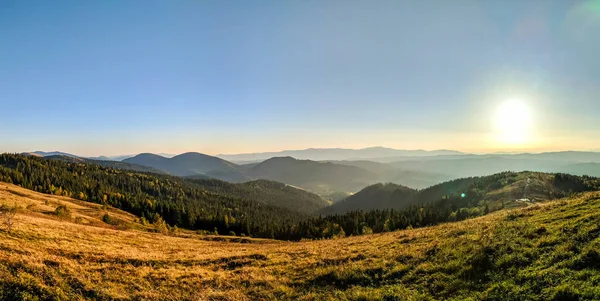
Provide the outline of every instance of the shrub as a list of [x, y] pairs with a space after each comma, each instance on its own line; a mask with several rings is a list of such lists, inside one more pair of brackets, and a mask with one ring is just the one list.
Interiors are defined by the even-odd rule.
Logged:
[[154, 223], [153, 224], [157, 232], [164, 233], [162, 234], [167, 234], [169, 233], [169, 229], [168, 226], [164, 220], [159, 216], [160, 217], [156, 218]]
[[367, 235], [369, 234], [373, 234], [373, 230], [369, 227], [365, 225], [365, 226], [362, 227], [361, 234]]
[[111, 216], [107, 213], [105, 213], [102, 218], [102, 221], [108, 224], [113, 224], [114, 221], [112, 220]]
[[71, 212], [69, 208], [65, 205], [60, 204], [55, 210], [55, 215], [60, 218], [65, 219], [71, 219]]
[[141, 217], [139, 222], [144, 226], [148, 226], [149, 224], [148, 220], [144, 217], [143, 216]]
[[236, 233], [234, 231], [230, 231], [228, 235], [231, 236], [236, 236]]
[[11, 232], [14, 225], [14, 218], [16, 214], [16, 208], [14, 207], [9, 207], [5, 205], [1, 205], [3, 206], [0, 206], [0, 221], [1, 225], [5, 228], [7, 232]]

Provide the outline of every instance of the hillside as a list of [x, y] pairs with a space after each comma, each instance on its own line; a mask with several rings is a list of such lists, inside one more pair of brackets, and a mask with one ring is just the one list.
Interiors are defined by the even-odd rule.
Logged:
[[559, 174], [552, 174], [529, 172], [514, 173], [510, 171], [485, 177], [464, 178], [446, 182], [421, 190], [415, 190], [395, 184], [378, 184], [370, 186], [353, 195], [322, 210], [321, 214], [337, 214], [355, 210], [390, 209], [403, 209], [410, 205], [433, 203], [449, 204], [456, 208], [475, 206], [483, 201], [492, 209], [507, 206], [513, 206], [517, 200], [524, 199], [532, 202], [553, 199], [566, 196], [574, 192], [590, 191], [600, 189], [600, 180], [593, 178], [581, 177]]
[[[33, 217], [49, 219], [59, 221], [61, 220], [75, 222], [80, 225], [91, 226], [109, 229], [133, 229], [144, 230], [147, 228], [136, 222], [140, 219], [134, 215], [118, 209], [62, 196], [44, 194], [25, 189], [16, 185], [0, 182], [0, 205], [6, 205], [12, 207], [18, 207], [21, 214], [25, 214]], [[60, 217], [56, 216], [55, 211], [60, 204], [68, 207], [71, 213], [71, 217]], [[111, 218], [111, 224], [108, 224], [101, 219], [107, 213]]]
[[237, 165], [219, 158], [198, 153], [187, 153], [168, 158], [157, 155], [145, 153], [146, 154], [140, 154], [134, 157], [123, 160], [123, 162], [152, 167], [176, 176], [205, 176], [231, 182], [241, 182], [251, 180], [237, 169]]
[[299, 160], [289, 157], [276, 157], [252, 166], [247, 172], [249, 176], [255, 179], [264, 179], [277, 181], [307, 189], [326, 197], [333, 193], [358, 191], [368, 185], [376, 182], [376, 175], [364, 169], [358, 167], [336, 164], [328, 162], [319, 162], [307, 160]]
[[77, 163], [94, 164], [105, 167], [118, 169], [135, 171], [140, 172], [145, 172], [161, 174], [165, 174], [165, 172], [161, 170], [148, 166], [141, 165], [123, 162], [106, 160], [97, 160], [77, 157], [73, 157], [61, 155], [53, 155], [49, 156], [45, 156], [46, 159], [59, 160], [70, 163]]
[[[362, 300], [600, 300], [600, 237], [600, 193], [588, 193], [572, 199], [532, 205], [525, 208], [498, 212], [480, 218], [426, 228], [331, 240], [307, 241], [297, 243], [229, 237], [204, 236], [185, 231], [169, 235], [148, 232], [144, 229], [119, 230], [94, 218], [103, 212], [95, 205], [31, 192], [9, 184], [0, 184], [0, 203], [20, 204], [12, 233], [0, 231], [0, 300], [115, 300]], [[83, 224], [54, 217], [51, 213], [56, 202], [67, 204], [77, 215], [85, 214], [95, 223]], [[128, 213], [109, 212], [128, 221]]]
[[206, 190], [221, 194], [269, 204], [308, 214], [312, 214], [329, 205], [329, 202], [325, 201], [319, 196], [311, 192], [278, 182], [266, 180], [256, 180], [248, 182], [234, 184], [218, 180], [196, 179], [191, 181]]

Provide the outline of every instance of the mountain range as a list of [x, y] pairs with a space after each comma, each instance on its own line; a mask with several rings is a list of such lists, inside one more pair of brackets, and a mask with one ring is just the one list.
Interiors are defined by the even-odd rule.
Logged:
[[[61, 152], [33, 152], [27, 154], [77, 162], [75, 159], [108, 167], [146, 172], [162, 173], [195, 179], [216, 179], [234, 183], [239, 183], [262, 179], [276, 181], [314, 192], [326, 199], [336, 202], [344, 199], [366, 187], [378, 183], [393, 183], [415, 189], [424, 189], [449, 180], [460, 178], [490, 175], [506, 171], [515, 171], [559, 172], [580, 175], [600, 176], [600, 152], [554, 152], [535, 154], [498, 154], [476, 155], [444, 150], [436, 151], [405, 151], [376, 147], [359, 150], [337, 149], [313, 149], [273, 153], [251, 154], [265, 156], [273, 154], [294, 153], [300, 156], [327, 157], [348, 157], [373, 156], [410, 153], [414, 156], [386, 157], [378, 162], [373, 160], [328, 160], [318, 161], [288, 157], [272, 157], [263, 161], [241, 164], [237, 164], [222, 158], [198, 153], [185, 153], [171, 158], [149, 153], [140, 154], [120, 161], [102, 160], [95, 160]], [[393, 158], [397, 161], [385, 162]]]
[[435, 150], [431, 151], [421, 150], [403, 150], [381, 147], [368, 147], [370, 148], [356, 149], [330, 148], [312, 148], [301, 150], [288, 150], [276, 152], [251, 153], [241, 154], [220, 154], [216, 156], [232, 162], [248, 163], [262, 161], [274, 157], [292, 157], [297, 159], [301, 159], [317, 161], [330, 160], [359, 160], [391, 157], [404, 156], [426, 156], [449, 155], [460, 155], [465, 153], [452, 150]]

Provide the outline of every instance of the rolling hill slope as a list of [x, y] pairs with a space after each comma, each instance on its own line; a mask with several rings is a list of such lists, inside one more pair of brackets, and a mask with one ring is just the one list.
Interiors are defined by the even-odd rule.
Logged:
[[464, 178], [446, 182], [421, 190], [416, 190], [394, 184], [377, 184], [368, 187], [342, 201], [336, 203], [321, 210], [321, 214], [338, 214], [356, 210], [389, 209], [402, 209], [408, 206], [413, 205], [441, 202], [452, 204], [457, 208], [474, 205], [484, 201], [492, 207], [500, 207], [510, 206], [520, 199], [526, 199], [530, 201], [548, 200], [563, 197], [575, 192], [590, 191], [600, 189], [600, 180], [595, 178], [581, 177], [564, 174], [552, 174], [529, 172], [514, 173], [510, 171], [485, 177]]
[[[12, 232], [0, 231], [0, 300], [252, 300], [510, 300], [600, 300], [600, 193], [587, 193], [574, 198], [494, 213], [480, 218], [432, 227], [332, 240], [289, 242], [218, 236], [203, 236], [185, 230], [168, 235], [149, 232], [142, 226], [123, 231], [98, 219], [105, 212], [98, 205], [31, 192], [10, 184], [0, 183], [0, 204], [19, 205]], [[59, 202], [66, 205], [77, 215], [94, 222], [83, 223], [57, 218], [51, 214]], [[127, 213], [109, 211], [130, 225], [136, 224]]]
[[269, 204], [308, 214], [313, 214], [330, 204], [319, 196], [311, 192], [278, 182], [266, 180], [256, 180], [243, 183], [230, 183], [212, 179], [194, 179], [190, 181], [208, 191], [230, 196]]

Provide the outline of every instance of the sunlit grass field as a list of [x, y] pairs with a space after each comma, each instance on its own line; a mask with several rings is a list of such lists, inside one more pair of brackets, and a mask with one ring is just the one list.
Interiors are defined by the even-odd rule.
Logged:
[[[587, 193], [568, 199], [536, 204], [523, 208], [496, 212], [480, 218], [426, 228], [332, 240], [292, 242], [221, 236], [202, 236], [185, 230], [169, 235], [154, 233], [136, 221], [137, 217], [121, 211], [75, 200], [32, 192], [9, 184], [0, 183], [0, 204], [19, 205], [13, 232], [0, 231], [0, 300], [520, 300], [600, 300], [600, 193]], [[60, 218], [53, 213], [58, 205], [66, 205], [71, 211], [71, 218]], [[113, 224], [104, 223], [103, 218], [108, 211]]]

